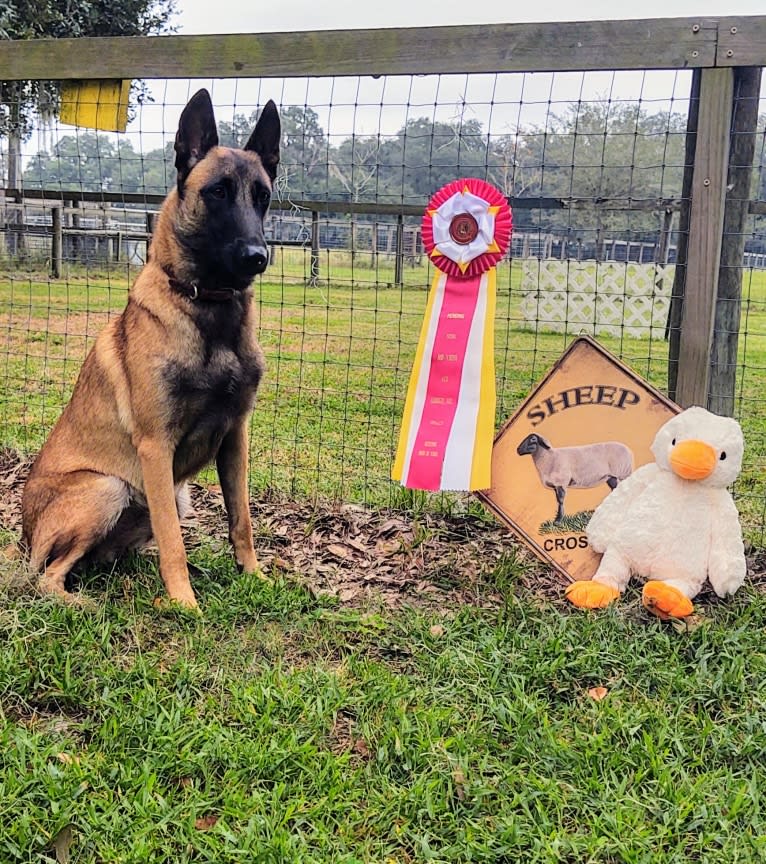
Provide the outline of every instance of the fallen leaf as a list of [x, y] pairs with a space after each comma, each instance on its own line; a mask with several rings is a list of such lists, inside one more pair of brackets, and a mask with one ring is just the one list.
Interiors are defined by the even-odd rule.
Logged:
[[464, 773], [460, 767], [453, 769], [452, 776], [455, 787], [455, 791], [458, 798], [461, 801], [465, 799], [465, 787], [466, 779]]
[[15, 560], [19, 560], [22, 556], [20, 548], [15, 544], [10, 544], [2, 549], [2, 554], [7, 560], [11, 561]]
[[329, 553], [341, 559], [346, 559], [349, 557], [349, 553], [346, 547], [338, 544], [330, 543], [326, 548]]
[[80, 763], [79, 757], [74, 757], [67, 753], [64, 752], [60, 752], [56, 754], [59, 761], [67, 765], [78, 764]]
[[380, 525], [377, 532], [379, 536], [399, 532], [406, 530], [408, 526], [402, 519], [390, 518]]
[[198, 830], [208, 830], [216, 825], [219, 817], [213, 814], [209, 814], [204, 816], [200, 817], [195, 820], [195, 828]]
[[591, 688], [587, 691], [590, 698], [596, 701], [601, 701], [607, 696], [608, 692], [607, 688], [601, 686]]
[[429, 633], [434, 637], [441, 637], [444, 633], [444, 627], [438, 624], [434, 624], [429, 629]]
[[72, 825], [70, 824], [63, 827], [51, 841], [52, 852], [54, 852], [57, 864], [69, 864], [70, 858], [70, 850], [73, 840], [73, 836]]
[[364, 759], [368, 758], [370, 754], [369, 748], [366, 742], [363, 738], [357, 738], [354, 742], [353, 747], [353, 751], [357, 754]]
[[701, 626], [706, 620], [705, 616], [700, 613], [694, 613], [684, 618], [678, 619], [671, 619], [671, 625], [678, 633], [688, 633], [692, 632]]

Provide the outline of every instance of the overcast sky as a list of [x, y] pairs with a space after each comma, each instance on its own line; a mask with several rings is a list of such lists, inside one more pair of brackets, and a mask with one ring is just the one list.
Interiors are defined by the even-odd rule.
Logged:
[[491, 0], [476, 2], [465, 0], [388, 0], [353, 2], [349, 0], [277, 0], [273, 2], [245, 2], [241, 0], [178, 0], [177, 23], [182, 33], [220, 33], [414, 26], [445, 24], [502, 23], [545, 21], [592, 20], [622, 18], [745, 15], [766, 13], [766, 3], [762, 0], [650, 0], [626, 5], [613, 0], [582, 0], [576, 3], [559, 0], [538, 0], [526, 3]]

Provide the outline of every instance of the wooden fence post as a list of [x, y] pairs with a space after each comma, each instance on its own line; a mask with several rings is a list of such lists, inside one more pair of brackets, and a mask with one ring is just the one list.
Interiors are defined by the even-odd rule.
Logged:
[[51, 273], [52, 277], [57, 279], [61, 277], [62, 271], [63, 231], [62, 224], [62, 207], [57, 206], [52, 208], [52, 227], [51, 250]]
[[691, 202], [699, 112], [699, 101], [701, 74], [701, 69], [695, 69], [692, 74], [692, 78], [685, 141], [684, 166], [678, 228], [678, 239], [675, 268], [665, 336], [668, 341], [668, 393], [671, 399], [676, 399], [682, 314], [686, 280], [686, 268], [688, 257], [688, 245]]
[[145, 215], [145, 220], [147, 237], [146, 241], [147, 245], [147, 251], [146, 258], [148, 261], [148, 252], [154, 231], [155, 213], [152, 211], [147, 211]]
[[394, 281], [396, 286], [401, 287], [403, 284], [404, 234], [403, 218], [402, 214], [397, 215], [395, 250], [395, 266]]
[[683, 407], [695, 405], [707, 406], [710, 375], [710, 358], [720, 263], [729, 154], [729, 136], [732, 113], [734, 72], [732, 68], [707, 68], [701, 72], [699, 114], [694, 163], [685, 286], [679, 349], [676, 400]]
[[320, 249], [319, 226], [319, 212], [316, 210], [311, 210], [311, 243], [310, 266], [310, 278], [309, 283], [313, 288], [318, 284], [320, 276], [320, 262], [319, 255]]
[[761, 67], [741, 67], [734, 70], [734, 96], [729, 163], [717, 297], [711, 349], [709, 397], [708, 408], [715, 413], [732, 416], [734, 408], [737, 354], [741, 309], [742, 266], [758, 120], [758, 112], [762, 71]]

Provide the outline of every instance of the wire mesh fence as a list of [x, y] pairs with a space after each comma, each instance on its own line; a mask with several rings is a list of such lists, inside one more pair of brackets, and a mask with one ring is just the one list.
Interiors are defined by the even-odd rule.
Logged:
[[[688, 71], [630, 71], [148, 81], [151, 98], [136, 106], [127, 133], [116, 135], [63, 126], [51, 115], [38, 115], [31, 137], [22, 143], [21, 184], [14, 182], [8, 135], [2, 139], [2, 167], [9, 189], [0, 212], [0, 351], [0, 441], [23, 452], [36, 451], [67, 400], [84, 356], [103, 324], [123, 307], [130, 283], [143, 262], [158, 202], [175, 181], [172, 146], [178, 117], [189, 96], [204, 85], [212, 92], [221, 143], [241, 144], [268, 97], [278, 101], [283, 126], [282, 161], [269, 223], [270, 267], [255, 283], [261, 341], [269, 365], [252, 423], [251, 481], [256, 490], [272, 486], [292, 495], [317, 495], [377, 505], [399, 504], [407, 498], [389, 479], [403, 402], [432, 273], [420, 236], [420, 214], [431, 193], [458, 176], [477, 176], [494, 184], [513, 201], [514, 233], [510, 254], [499, 266], [496, 328], [498, 422], [508, 416], [576, 334], [590, 333], [663, 391], [668, 387], [668, 323], [679, 238], [692, 74]], [[766, 362], [766, 216], [755, 206], [746, 223], [735, 415], [743, 424], [749, 445], [738, 493], [748, 536], [762, 542], [766, 520], [764, 369]], [[766, 199], [765, 105], [760, 102], [752, 202]]]

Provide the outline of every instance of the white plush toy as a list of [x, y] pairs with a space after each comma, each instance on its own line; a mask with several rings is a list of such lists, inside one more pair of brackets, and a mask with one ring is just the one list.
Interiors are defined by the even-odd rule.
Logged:
[[744, 445], [741, 428], [735, 420], [716, 415], [700, 407], [691, 407], [672, 418], [659, 429], [651, 448], [656, 461], [641, 467], [617, 486], [597, 507], [585, 531], [592, 549], [604, 554], [593, 579], [575, 582], [566, 591], [567, 598], [577, 606], [587, 608], [605, 607], [624, 591], [632, 573], [647, 579], [643, 589], [643, 604], [661, 618], [688, 616], [693, 610], [692, 600], [708, 578], [715, 593], [722, 597], [733, 594], [744, 582], [746, 567], [742, 534], [737, 509], [727, 487], [735, 480], [741, 469]]

